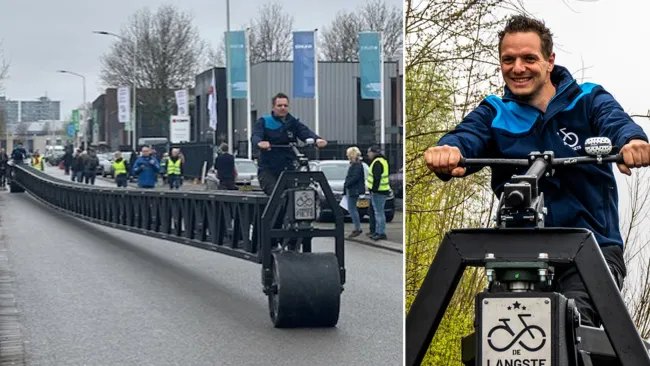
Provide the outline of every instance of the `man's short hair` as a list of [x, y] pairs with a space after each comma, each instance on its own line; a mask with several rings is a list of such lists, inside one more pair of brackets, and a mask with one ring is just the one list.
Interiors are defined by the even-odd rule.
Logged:
[[377, 153], [377, 154], [381, 153], [381, 151], [380, 147], [376, 145], [372, 145], [368, 150], [370, 152]]
[[277, 93], [276, 95], [272, 97], [272, 104], [274, 107], [277, 99], [287, 99], [287, 101], [289, 101], [289, 97], [286, 94], [282, 93]]
[[553, 36], [550, 30], [545, 25], [543, 21], [538, 20], [522, 15], [516, 15], [507, 21], [505, 28], [498, 34], [499, 40], [499, 57], [501, 54], [501, 44], [506, 34], [524, 32], [534, 32], [541, 38], [541, 48], [543, 56], [548, 59], [553, 51]]
[[227, 152], [228, 150], [228, 144], [224, 143], [223, 142], [220, 146], [220, 150], [223, 152]]

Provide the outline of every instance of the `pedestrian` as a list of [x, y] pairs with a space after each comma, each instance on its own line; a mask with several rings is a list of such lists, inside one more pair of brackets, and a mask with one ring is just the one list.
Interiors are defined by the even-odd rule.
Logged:
[[234, 156], [228, 153], [228, 145], [224, 142], [220, 147], [221, 153], [215, 158], [214, 167], [216, 171], [219, 182], [218, 189], [227, 190], [238, 190], [235, 181], [237, 174]]
[[160, 162], [160, 175], [164, 184], [167, 184], [167, 166], [169, 159], [169, 153], [165, 152]]
[[9, 157], [6, 153], [4, 148], [0, 148], [0, 187], [5, 190], [6, 182], [6, 176], [8, 169], [8, 165]]
[[112, 164], [113, 168], [113, 173], [117, 186], [118, 187], [122, 187], [126, 188], [127, 187], [129, 172], [129, 167], [125, 160], [124, 160], [120, 151], [114, 153], [115, 158]]
[[183, 168], [183, 160], [180, 154], [180, 149], [174, 148], [170, 157], [167, 163], [167, 180], [169, 184], [169, 189], [179, 189], [181, 184], [181, 180]]
[[373, 146], [368, 149], [368, 156], [371, 161], [369, 172], [366, 182], [366, 186], [370, 192], [372, 212], [369, 216], [370, 222], [370, 230], [368, 236], [375, 241], [388, 239], [385, 233], [386, 219], [384, 210], [387, 197], [390, 193], [389, 176], [389, 166], [387, 161], [377, 146]]
[[40, 154], [40, 150], [37, 149], [32, 156], [31, 161], [31, 165], [35, 168], [39, 170], [43, 171], [44, 169], [43, 159]]
[[72, 173], [71, 176], [71, 182], [77, 182], [82, 183], [83, 179], [84, 165], [83, 161], [82, 152], [80, 149], [77, 149], [72, 159], [71, 168]]
[[23, 163], [24, 159], [27, 157], [27, 153], [23, 146], [21, 142], [18, 142], [16, 147], [13, 150], [11, 155], [11, 159], [16, 163]]
[[360, 218], [359, 212], [357, 208], [357, 201], [360, 195], [365, 194], [364, 168], [363, 163], [359, 158], [361, 153], [358, 147], [353, 146], [347, 149], [346, 155], [350, 163], [344, 183], [344, 191], [347, 201], [348, 211], [354, 225], [354, 229], [347, 238], [354, 238], [362, 233]]
[[133, 164], [132, 173], [138, 177], [138, 188], [155, 188], [157, 177], [160, 167], [158, 160], [155, 157], [151, 156], [151, 150], [146, 146], [141, 149], [141, 155], [137, 158]]
[[74, 149], [71, 143], [68, 143], [65, 148], [65, 152], [63, 158], [62, 158], [64, 166], [65, 171], [65, 175], [69, 175], [72, 163], [73, 157]]
[[129, 166], [130, 178], [134, 180], [135, 178], [134, 166], [135, 162], [139, 156], [137, 152], [134, 148], [131, 152], [129, 160]]
[[89, 149], [83, 156], [83, 161], [84, 169], [83, 173], [85, 184], [89, 184], [94, 185], [99, 164], [99, 160], [94, 149]]

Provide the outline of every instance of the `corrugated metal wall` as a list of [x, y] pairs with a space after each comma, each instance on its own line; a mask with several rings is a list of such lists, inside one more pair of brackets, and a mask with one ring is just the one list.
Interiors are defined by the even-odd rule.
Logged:
[[[357, 141], [357, 78], [359, 78], [359, 64], [343, 62], [319, 62], [319, 115], [320, 135], [329, 140], [348, 141]], [[290, 113], [299, 118], [311, 128], [315, 130], [314, 111], [314, 99], [293, 99], [293, 79], [292, 62], [265, 62], [251, 66], [252, 114], [258, 118], [271, 112], [271, 99], [277, 92], [282, 92], [290, 96]], [[385, 105], [386, 127], [390, 127], [393, 122], [391, 118], [393, 107], [390, 102], [392, 98], [391, 91], [391, 78], [397, 77], [397, 62], [386, 62], [384, 75], [385, 83]], [[233, 122], [235, 131], [234, 140], [246, 140], [246, 99], [233, 101], [234, 107]], [[375, 119], [379, 120], [380, 101], [375, 102]], [[376, 122], [375, 139], [379, 143], [380, 137], [379, 122]], [[386, 140], [390, 141], [388, 134]]]

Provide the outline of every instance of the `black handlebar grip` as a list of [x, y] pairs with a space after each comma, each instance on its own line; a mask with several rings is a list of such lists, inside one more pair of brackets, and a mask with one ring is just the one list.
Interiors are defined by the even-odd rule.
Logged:
[[457, 165], [459, 167], [464, 167], [462, 168], [466, 167], [465, 160], [465, 158], [461, 157], [460, 160]]

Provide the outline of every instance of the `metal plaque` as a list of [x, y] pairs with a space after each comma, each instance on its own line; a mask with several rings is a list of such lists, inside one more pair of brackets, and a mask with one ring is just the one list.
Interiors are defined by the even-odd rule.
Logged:
[[315, 190], [299, 190], [294, 192], [294, 214], [295, 220], [316, 220]]
[[530, 366], [552, 366], [551, 317], [551, 298], [523, 298], [493, 298], [483, 299], [481, 303], [481, 366], [490, 366], [523, 365]]

